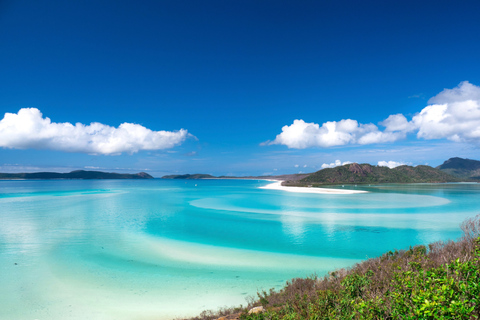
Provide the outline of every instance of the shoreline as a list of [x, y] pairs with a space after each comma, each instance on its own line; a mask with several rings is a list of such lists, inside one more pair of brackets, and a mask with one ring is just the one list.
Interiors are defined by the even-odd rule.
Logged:
[[351, 194], [368, 193], [368, 191], [358, 190], [346, 190], [338, 189], [313, 187], [311, 188], [307, 187], [303, 187], [283, 186], [280, 184], [284, 181], [277, 181], [275, 182], [258, 188], [261, 188], [259, 189], [277, 190], [300, 193], [305, 193], [328, 194]]

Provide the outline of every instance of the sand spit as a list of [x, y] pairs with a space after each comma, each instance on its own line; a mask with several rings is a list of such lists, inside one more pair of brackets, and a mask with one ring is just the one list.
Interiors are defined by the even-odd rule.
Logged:
[[329, 194], [350, 194], [367, 193], [367, 191], [359, 190], [337, 189], [325, 188], [321, 188], [299, 187], [283, 186], [281, 185], [282, 181], [278, 181], [259, 188], [264, 189], [279, 190], [291, 192], [306, 193]]

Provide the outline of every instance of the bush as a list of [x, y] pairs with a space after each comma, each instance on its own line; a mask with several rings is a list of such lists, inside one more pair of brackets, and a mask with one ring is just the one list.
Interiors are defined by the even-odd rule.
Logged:
[[[272, 289], [258, 294], [259, 300], [251, 301], [241, 316], [244, 320], [335, 319], [480, 319], [480, 214], [474, 218], [468, 219], [460, 226], [464, 233], [462, 238], [457, 241], [438, 242], [431, 244], [427, 247], [422, 245], [403, 250], [386, 253], [378, 258], [370, 259], [356, 265], [348, 270], [340, 269], [322, 278], [314, 276], [304, 279], [298, 278], [294, 279], [278, 292]], [[249, 315], [245, 311], [261, 304], [268, 310], [262, 314]]]

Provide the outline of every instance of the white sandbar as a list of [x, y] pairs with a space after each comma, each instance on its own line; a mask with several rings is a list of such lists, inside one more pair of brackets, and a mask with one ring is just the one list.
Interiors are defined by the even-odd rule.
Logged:
[[312, 187], [301, 187], [283, 186], [280, 184], [284, 181], [276, 181], [276, 182], [260, 187], [262, 189], [279, 190], [291, 192], [304, 193], [330, 194], [348, 194], [367, 193], [367, 191], [359, 190], [337, 189], [326, 188]]

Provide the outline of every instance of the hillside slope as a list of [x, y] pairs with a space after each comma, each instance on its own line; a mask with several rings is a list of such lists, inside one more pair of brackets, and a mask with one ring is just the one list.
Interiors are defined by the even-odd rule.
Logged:
[[312, 185], [312, 186], [326, 184], [351, 184], [388, 183], [430, 183], [453, 182], [458, 182], [462, 179], [450, 175], [437, 169], [427, 166], [422, 165], [414, 167], [404, 165], [391, 169], [387, 167], [373, 166], [369, 164], [361, 164], [354, 163], [332, 168], [326, 168], [311, 174], [304, 178], [298, 181], [285, 181], [283, 185], [295, 185], [299, 186]]
[[441, 165], [436, 168], [444, 172], [457, 177], [464, 179], [480, 180], [480, 161], [476, 160], [466, 159], [455, 157], [456, 158], [451, 158], [447, 160]]

